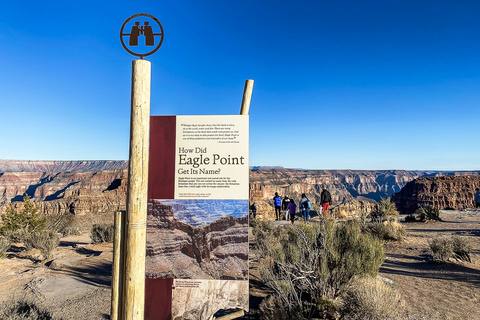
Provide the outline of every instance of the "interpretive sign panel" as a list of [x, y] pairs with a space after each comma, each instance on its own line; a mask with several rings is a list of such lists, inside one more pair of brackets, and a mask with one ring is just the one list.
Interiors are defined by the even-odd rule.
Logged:
[[151, 116], [150, 136], [149, 185], [148, 196], [145, 319], [208, 319], [222, 310], [239, 309], [248, 310], [248, 158], [248, 116]]

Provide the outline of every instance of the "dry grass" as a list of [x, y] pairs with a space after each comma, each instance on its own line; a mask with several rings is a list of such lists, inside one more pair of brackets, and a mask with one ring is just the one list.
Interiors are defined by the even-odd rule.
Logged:
[[379, 223], [368, 223], [365, 227], [368, 232], [374, 236], [382, 240], [391, 241], [401, 241], [405, 238], [406, 234], [406, 230], [404, 226], [399, 222], [395, 218], [395, 220], [386, 221]]
[[10, 242], [8, 238], [6, 237], [0, 236], [0, 258], [5, 258], [6, 256], [6, 252], [10, 247]]
[[55, 231], [49, 230], [50, 231], [32, 233], [27, 239], [25, 243], [24, 243], [27, 248], [35, 248], [40, 250], [45, 259], [49, 259], [52, 257], [55, 250], [57, 248], [60, 241], [60, 237]]
[[452, 241], [448, 238], [443, 237], [441, 238], [435, 238], [428, 242], [429, 245], [432, 252], [433, 261], [437, 262], [438, 263], [443, 263], [447, 262], [450, 257], [452, 256], [453, 252]]
[[401, 297], [400, 293], [382, 280], [378, 278], [369, 277], [353, 279], [351, 287], [346, 292], [343, 298], [344, 305], [343, 310], [344, 319], [355, 320], [380, 320], [397, 319], [401, 308]]
[[91, 234], [91, 238], [94, 244], [95, 243], [102, 243], [106, 242], [110, 243], [114, 241], [114, 232], [115, 232], [113, 224], [94, 224], [92, 227]]
[[8, 301], [0, 304], [0, 319], [5, 320], [52, 320], [53, 318], [51, 312], [40, 307], [33, 301], [24, 299], [17, 301]]

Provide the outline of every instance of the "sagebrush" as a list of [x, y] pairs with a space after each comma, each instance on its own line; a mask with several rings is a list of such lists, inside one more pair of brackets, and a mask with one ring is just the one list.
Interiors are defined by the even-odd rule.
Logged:
[[114, 224], [94, 224], [92, 227], [91, 234], [91, 238], [93, 243], [97, 243], [112, 242], [114, 241], [114, 232], [115, 234]]
[[8, 301], [0, 304], [0, 319], [5, 320], [52, 320], [53, 316], [51, 312], [41, 307], [36, 303], [32, 301], [26, 300], [22, 300], [18, 301]]
[[391, 241], [402, 241], [406, 236], [406, 230], [404, 226], [398, 220], [394, 219], [395, 220], [385, 221], [381, 223], [369, 223], [365, 224], [364, 229], [374, 236], [382, 240]]
[[24, 243], [27, 249], [34, 248], [39, 249], [45, 259], [49, 259], [52, 257], [55, 250], [58, 246], [60, 241], [60, 237], [59, 234], [52, 230], [47, 230], [49, 231], [31, 233]]
[[390, 285], [380, 279], [371, 277], [354, 278], [351, 285], [343, 296], [343, 307], [342, 309], [343, 319], [354, 320], [393, 320], [398, 318], [401, 307], [401, 296], [399, 292]]
[[453, 249], [452, 242], [450, 239], [446, 238], [435, 238], [428, 242], [431, 250], [432, 250], [432, 255], [433, 261], [439, 263], [443, 263], [447, 262], [450, 257], [451, 257], [453, 253]]
[[384, 222], [394, 216], [399, 215], [399, 213], [396, 207], [395, 203], [393, 203], [390, 199], [386, 198], [381, 198], [381, 201], [375, 205], [375, 207], [370, 214], [371, 222], [378, 223]]
[[0, 236], [0, 258], [5, 258], [6, 256], [6, 252], [10, 247], [11, 244], [9, 239], [6, 237]]
[[65, 213], [57, 215], [52, 215], [47, 217], [47, 224], [46, 229], [55, 231], [56, 232], [62, 234], [62, 236], [76, 235], [80, 234], [79, 228], [73, 225], [74, 219], [74, 215], [66, 211]]
[[368, 234], [363, 234], [359, 221], [350, 221], [337, 224], [322, 219], [319, 223], [309, 225], [301, 224], [275, 228], [269, 223], [258, 223], [254, 229], [259, 253], [259, 267], [262, 280], [275, 294], [272, 301], [275, 305], [271, 319], [281, 319], [286, 316], [290, 319], [310, 319], [323, 313], [335, 305], [335, 301], [347, 287], [353, 277], [361, 275], [368, 275], [375, 276], [384, 260], [384, 252], [379, 240]]
[[465, 261], [472, 262], [471, 252], [473, 247], [469, 239], [465, 237], [455, 236], [447, 237], [435, 238], [428, 242], [431, 250], [432, 250], [432, 255], [433, 261], [440, 263], [444, 263], [448, 261], [452, 257], [461, 260]]

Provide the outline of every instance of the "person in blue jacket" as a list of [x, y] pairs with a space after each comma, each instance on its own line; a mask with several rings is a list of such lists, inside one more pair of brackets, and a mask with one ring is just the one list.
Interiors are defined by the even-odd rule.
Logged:
[[282, 200], [278, 193], [279, 192], [275, 192], [275, 195], [273, 199], [274, 203], [276, 220], [281, 220], [281, 216], [282, 216], [281, 212], [282, 204]]

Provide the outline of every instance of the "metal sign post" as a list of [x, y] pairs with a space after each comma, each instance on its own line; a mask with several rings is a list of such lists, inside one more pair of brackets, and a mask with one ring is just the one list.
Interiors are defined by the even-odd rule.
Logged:
[[[143, 58], [156, 52], [163, 43], [163, 27], [156, 18], [148, 14], [141, 13], [132, 16], [123, 23], [120, 33], [120, 39], [123, 47], [131, 54], [140, 58], [132, 62], [131, 116], [130, 133], [130, 143], [126, 215], [116, 214], [116, 238], [114, 251], [115, 255], [114, 259], [112, 289], [112, 310], [111, 315], [113, 320], [144, 320], [146, 231], [148, 172], [149, 146], [150, 102], [151, 63]], [[123, 29], [130, 27], [130, 33], [125, 33]], [[128, 36], [128, 45], [123, 41]], [[144, 39], [144, 45], [138, 45]]]

